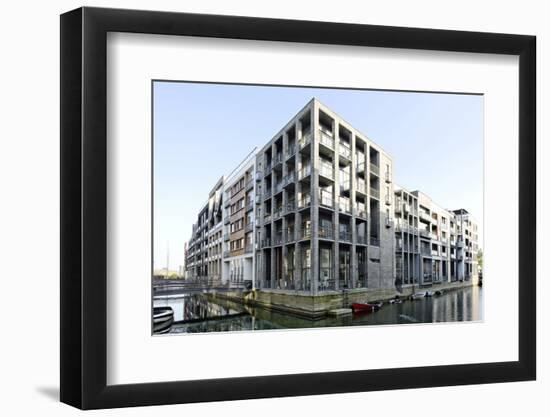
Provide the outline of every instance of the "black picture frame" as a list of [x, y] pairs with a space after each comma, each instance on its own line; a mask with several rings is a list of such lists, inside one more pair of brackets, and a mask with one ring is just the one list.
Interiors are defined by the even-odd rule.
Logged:
[[[61, 401], [82, 409], [89, 409], [291, 396], [533, 380], [536, 376], [536, 93], [536, 40], [533, 36], [272, 19], [259, 18], [95, 8], [84, 7], [61, 15], [61, 309]], [[519, 59], [519, 287], [519, 361], [507, 362], [265, 376], [107, 386], [107, 305], [106, 260], [107, 228], [107, 180], [106, 41], [108, 32], [120, 32], [328, 44], [517, 55]]]

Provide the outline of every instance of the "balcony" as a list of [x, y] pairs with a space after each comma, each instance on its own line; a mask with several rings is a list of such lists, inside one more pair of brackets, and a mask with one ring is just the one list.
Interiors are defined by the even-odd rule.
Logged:
[[285, 243], [291, 243], [295, 241], [295, 234], [294, 229], [288, 229], [287, 232], [285, 240]]
[[251, 178], [246, 184], [246, 191], [248, 191], [254, 187], [254, 182]]
[[342, 212], [346, 213], [351, 214], [351, 206], [349, 198], [344, 197], [340, 197], [339, 200], [339, 211]]
[[339, 151], [339, 155], [344, 158], [348, 160], [351, 160], [351, 150], [349, 146], [347, 145], [343, 145], [343, 142], [340, 142]]
[[385, 198], [385, 204], [387, 205], [391, 205], [392, 201], [390, 200], [392, 200], [390, 195], [386, 195]]
[[253, 210], [254, 204], [254, 202], [253, 201], [249, 201], [246, 206], [246, 207], [245, 211], [247, 212]]
[[252, 222], [251, 222], [246, 225], [245, 230], [246, 233], [249, 232], [253, 231], [254, 227], [254, 223]]
[[224, 225], [226, 225], [230, 224], [230, 217], [228, 216], [226, 217], [225, 217], [224, 221]]
[[263, 179], [263, 175], [262, 171], [260, 171], [258, 170], [255, 175], [256, 182], [257, 181], [261, 181]]
[[295, 182], [295, 172], [293, 171], [286, 175], [283, 181], [283, 187], [286, 187], [291, 184]]
[[363, 162], [358, 162], [356, 166], [356, 171], [358, 174], [366, 172], [365, 171], [365, 163]]
[[320, 191], [319, 196], [319, 204], [324, 207], [331, 208], [335, 207], [334, 206], [333, 198], [333, 194], [325, 191]]
[[369, 189], [370, 193], [370, 196], [376, 198], [376, 199], [380, 199], [380, 191], [377, 189], [371, 186]]
[[284, 213], [285, 215], [294, 212], [296, 208], [295, 200], [292, 200], [288, 201], [284, 208]]
[[389, 171], [386, 171], [385, 174], [385, 182], [387, 183], [391, 183], [391, 175]]
[[309, 226], [303, 225], [299, 232], [299, 235], [301, 239], [307, 239], [311, 238], [311, 227]]
[[287, 150], [285, 155], [287, 160], [291, 158], [295, 155], [296, 151], [295, 144], [293, 144], [295, 143], [291, 144]]
[[321, 129], [319, 129], [319, 134], [320, 132], [319, 139], [319, 143], [324, 146], [332, 150], [334, 149], [334, 139], [332, 135], [325, 131]]
[[333, 239], [334, 237], [333, 228], [332, 224], [329, 226], [320, 226], [319, 229], [318, 237], [322, 239]]
[[367, 218], [367, 214], [364, 205], [361, 205], [356, 207], [355, 212], [356, 217], [365, 218]]
[[304, 194], [298, 201], [298, 208], [301, 209], [305, 208], [310, 207], [311, 203], [311, 198], [310, 194]]
[[283, 182], [280, 182], [276, 184], [274, 188], [274, 192], [273, 194], [274, 196], [281, 192], [282, 192], [283, 188]]
[[419, 232], [420, 236], [422, 237], [429, 238], [430, 236], [430, 232], [424, 229], [420, 229]]
[[386, 218], [385, 220], [385, 224], [386, 228], [391, 228], [393, 225], [393, 219], [389, 218]]
[[271, 161], [267, 161], [265, 165], [265, 169], [264, 174], [266, 176], [270, 174], [271, 172], [272, 167], [272, 163]]
[[272, 217], [271, 214], [267, 214], [265, 215], [264, 216], [264, 223], [268, 223], [271, 222]]
[[229, 241], [230, 239], [230, 235], [231, 234], [227, 233], [225, 234], [224, 235], [224, 241]]
[[375, 163], [371, 163], [369, 164], [370, 172], [372, 173], [378, 176], [379, 176], [379, 166], [374, 164]]
[[272, 165], [273, 163], [273, 168], [277, 168], [282, 163], [283, 157], [282, 152], [278, 152], [273, 159]]
[[426, 212], [422, 211], [420, 211], [419, 214], [420, 219], [423, 220], [428, 221], [426, 222], [431, 222], [432, 220], [431, 216]]
[[371, 246], [379, 247], [380, 245], [380, 241], [377, 237], [371, 236], [369, 240]]
[[306, 166], [301, 168], [298, 173], [298, 179], [301, 180], [311, 175], [311, 166], [309, 165]]
[[274, 220], [276, 220], [282, 216], [283, 212], [283, 206], [280, 206], [276, 208], [274, 212]]
[[231, 256], [230, 251], [227, 250], [223, 252], [223, 257], [226, 258]]
[[331, 180], [334, 180], [334, 172], [333, 168], [332, 163], [323, 161], [321, 160], [319, 168], [319, 175]]
[[264, 200], [269, 198], [271, 197], [271, 193], [272, 193], [271, 189], [269, 189], [264, 192], [264, 197], [263, 195]]
[[364, 195], [366, 195], [366, 184], [364, 180], [362, 179], [357, 178], [356, 181], [356, 191]]
[[305, 134], [299, 139], [298, 144], [300, 149], [302, 149], [309, 145], [311, 142], [311, 136], [310, 132], [307, 132], [307, 134]]
[[266, 248], [271, 246], [271, 239], [267, 238], [261, 241], [261, 249]]
[[282, 232], [278, 232], [275, 234], [274, 241], [274, 245], [282, 245], [283, 241], [283, 239]]
[[366, 236], [362, 235], [357, 235], [356, 239], [356, 243], [362, 245], [366, 245], [367, 243], [367, 241]]
[[340, 230], [339, 235], [339, 240], [345, 242], [350, 242], [352, 241], [352, 237], [350, 232], [348, 231]]

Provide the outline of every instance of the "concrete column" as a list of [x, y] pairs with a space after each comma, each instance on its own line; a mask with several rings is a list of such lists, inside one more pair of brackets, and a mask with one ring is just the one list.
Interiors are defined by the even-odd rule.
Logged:
[[318, 110], [317, 103], [314, 102], [311, 109], [311, 131], [312, 135], [310, 148], [311, 150], [311, 206], [310, 211], [312, 232], [311, 237], [311, 262], [312, 294], [316, 296], [318, 292], [319, 270], [319, 243], [318, 239], [319, 217], [319, 181], [318, 177], [319, 169], [319, 153]]
[[302, 283], [302, 259], [298, 241], [299, 237], [298, 233], [301, 228], [301, 216], [298, 210], [298, 194], [301, 190], [298, 179], [298, 173], [301, 162], [301, 155], [298, 149], [298, 145], [299, 141], [302, 136], [301, 127], [301, 123], [298, 119], [295, 124], [295, 130], [296, 134], [295, 143], [296, 148], [295, 165], [295, 196], [294, 194], [295, 202], [295, 217], [294, 221], [296, 238], [294, 256], [294, 281], [298, 286], [298, 283]]
[[[288, 268], [288, 262], [287, 258], [288, 254], [286, 243], [287, 235], [287, 218], [285, 215], [286, 206], [288, 201], [286, 193], [287, 193], [283, 186], [282, 203], [283, 210], [282, 225], [282, 238], [283, 242], [282, 249], [282, 264], [283, 274], [282, 278], [286, 281], [286, 278], [284, 274]], [[284, 132], [283, 137], [283, 142], [282, 155], [283, 159], [282, 166], [282, 177], [283, 185], [284, 187], [284, 182], [288, 173], [286, 162], [286, 156], [288, 148], [288, 136], [287, 132]]]
[[339, 200], [340, 196], [339, 161], [339, 124], [333, 120], [332, 125], [332, 129], [334, 140], [334, 148], [335, 152], [334, 163], [334, 171], [335, 173], [333, 197], [334, 204], [333, 225], [334, 234], [333, 253], [333, 274], [335, 282], [335, 289], [338, 290], [340, 285], [339, 268]]
[[352, 236], [351, 259], [351, 287], [356, 289], [358, 277], [358, 269], [356, 249], [357, 242], [356, 219], [356, 165], [356, 137], [355, 133], [351, 132], [351, 148], [352, 162], [350, 168], [351, 185], [350, 194], [350, 202], [352, 210], [351, 228]]

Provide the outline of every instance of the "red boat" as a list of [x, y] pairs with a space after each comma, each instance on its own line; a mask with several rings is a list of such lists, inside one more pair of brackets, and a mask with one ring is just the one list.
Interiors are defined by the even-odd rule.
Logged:
[[372, 312], [376, 311], [381, 308], [381, 303], [374, 304], [372, 303], [353, 303], [351, 306], [352, 310], [354, 313], [363, 312]]

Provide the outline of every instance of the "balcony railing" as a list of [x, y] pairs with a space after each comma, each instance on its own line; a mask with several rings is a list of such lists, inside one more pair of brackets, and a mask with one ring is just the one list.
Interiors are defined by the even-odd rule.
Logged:
[[366, 194], [366, 190], [365, 186], [366, 184], [364, 180], [358, 178], [356, 181], [356, 191], [357, 191], [363, 194]]
[[375, 198], [378, 199], [380, 198], [380, 191], [377, 189], [371, 186], [369, 192], [370, 190], [370, 195]]
[[296, 152], [295, 143], [291, 144], [287, 150], [286, 155], [286, 159], [288, 159], [294, 156]]
[[328, 239], [333, 239], [334, 237], [333, 229], [332, 225], [328, 226], [320, 226], [319, 229], [319, 238]]
[[351, 150], [348, 145], [343, 145], [342, 141], [341, 143], [340, 141], [339, 151], [339, 155], [349, 160], [351, 160]]
[[251, 222], [247, 224], [245, 228], [245, 232], [249, 232], [253, 230], [254, 228], [254, 224], [255, 223]]
[[333, 180], [334, 178], [334, 172], [332, 164], [327, 162], [321, 161], [319, 168], [319, 174], [326, 178]]
[[247, 183], [245, 188], [246, 188], [247, 191], [252, 188], [253, 188], [254, 184], [254, 182], [251, 178]]
[[286, 237], [285, 241], [286, 243], [290, 243], [295, 241], [295, 233], [294, 229], [287, 229]]
[[273, 240], [274, 241], [274, 245], [281, 245], [283, 243], [283, 239], [282, 232], [277, 232]]
[[291, 172], [285, 176], [283, 183], [284, 188], [285, 187], [290, 184], [295, 182], [295, 172], [293, 171]]
[[331, 134], [328, 133], [320, 129], [319, 132], [320, 132], [319, 143], [331, 149], [334, 149], [334, 139]]
[[339, 235], [339, 239], [340, 241], [351, 242], [352, 240], [351, 232], [347, 231], [340, 230]]
[[272, 193], [271, 189], [267, 189], [269, 190], [265, 190], [264, 195], [264, 199], [270, 198]]
[[369, 164], [370, 172], [376, 175], [379, 175], [379, 166], [373, 163], [371, 163]]
[[349, 198], [341, 197], [340, 196], [339, 203], [339, 209], [342, 213], [343, 212], [351, 214], [351, 206]]
[[309, 207], [311, 204], [311, 196], [308, 194], [304, 194], [306, 195], [302, 195], [302, 196], [298, 201], [298, 208], [302, 209], [303, 208]]
[[254, 205], [254, 202], [253, 201], [249, 201], [246, 206], [246, 210], [247, 212], [253, 209]]
[[306, 166], [301, 168], [298, 173], [298, 179], [301, 180], [307, 177], [311, 174], [311, 166], [309, 165]]
[[309, 144], [311, 143], [311, 135], [309, 131], [308, 133], [303, 135], [299, 140], [299, 145], [300, 149], [304, 148], [305, 147]]
[[268, 237], [267, 239], [263, 239], [261, 242], [261, 248], [265, 248], [271, 246], [271, 241]]
[[430, 215], [427, 213], [423, 211], [420, 211], [419, 213], [419, 217], [424, 220], [431, 222], [432, 219]]
[[280, 218], [282, 216], [283, 212], [283, 208], [281, 205], [274, 210], [274, 219]]
[[319, 204], [325, 207], [333, 208], [334, 207], [333, 198], [333, 194], [325, 191], [320, 191], [319, 196]]
[[430, 233], [427, 230], [423, 229], [419, 229], [419, 232], [420, 236], [425, 237], [430, 237]]
[[364, 206], [362, 204], [361, 206], [357, 206], [355, 210], [355, 214], [357, 217], [366, 218], [367, 216], [367, 214]]
[[289, 200], [285, 206], [284, 209], [284, 214], [286, 214], [294, 212], [296, 208], [295, 200]]
[[358, 162], [356, 166], [356, 172], [359, 173], [364, 173], [365, 169], [365, 162]]
[[264, 173], [265, 176], [269, 175], [272, 168], [272, 163], [273, 162], [269, 161], [267, 163], [266, 161]]
[[271, 222], [272, 217], [271, 214], [265, 214], [264, 217], [264, 223], [268, 223]]
[[386, 171], [385, 174], [385, 181], [388, 183], [392, 182], [391, 181], [391, 175], [389, 171]]
[[301, 229], [300, 230], [299, 235], [301, 239], [307, 239], [311, 237], [311, 227], [309, 226], [303, 225]]
[[253, 245], [251, 244], [247, 244], [245, 247], [245, 253], [252, 253], [253, 251]]
[[273, 166], [275, 167], [281, 163], [282, 163], [282, 158], [283, 160], [282, 153], [280, 152], [278, 152], [273, 159]]

